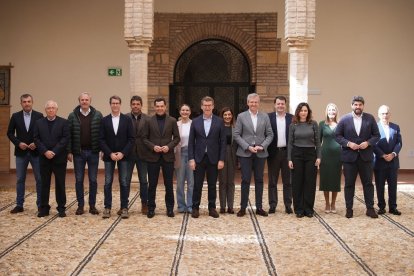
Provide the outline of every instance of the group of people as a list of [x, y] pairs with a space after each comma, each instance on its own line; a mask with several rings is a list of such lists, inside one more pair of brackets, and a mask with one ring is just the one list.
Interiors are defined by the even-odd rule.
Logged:
[[[23, 212], [26, 173], [29, 162], [32, 167], [36, 181], [38, 217], [48, 216], [50, 210], [49, 199], [51, 176], [55, 177], [57, 209], [60, 217], [66, 217], [66, 198], [65, 185], [67, 161], [74, 163], [76, 197], [79, 204], [75, 215], [82, 215], [85, 211], [84, 175], [86, 166], [89, 180], [89, 213], [99, 215], [100, 211], [96, 208], [97, 178], [99, 159], [103, 159], [105, 171], [103, 218], [110, 218], [112, 208], [112, 186], [115, 168], [118, 168], [120, 191], [120, 207], [116, 214], [125, 219], [129, 217], [129, 198], [133, 171], [137, 167], [142, 214], [152, 219], [155, 215], [157, 186], [160, 170], [162, 170], [165, 192], [166, 215], [173, 218], [175, 202], [179, 213], [189, 212], [193, 218], [199, 218], [204, 180], [207, 179], [209, 216], [216, 218], [225, 213], [234, 214], [235, 172], [239, 167], [241, 172], [241, 201], [237, 216], [245, 217], [249, 201], [251, 179], [254, 174], [256, 214], [262, 216], [275, 213], [278, 202], [277, 184], [280, 174], [282, 179], [284, 209], [287, 214], [295, 213], [298, 218], [313, 216], [318, 168], [320, 171], [320, 190], [324, 192], [326, 213], [336, 213], [336, 198], [341, 189], [342, 167], [345, 179], [346, 218], [352, 218], [355, 183], [358, 173], [362, 181], [367, 217], [378, 218], [374, 205], [374, 188], [371, 177], [374, 170], [379, 210], [378, 214], [385, 214], [384, 186], [387, 181], [389, 198], [388, 202], [389, 212], [396, 215], [402, 214], [397, 208], [397, 174], [399, 166], [398, 155], [401, 149], [402, 141], [399, 126], [389, 122], [390, 111], [388, 106], [381, 106], [378, 112], [379, 120], [378, 124], [372, 115], [364, 112], [364, 99], [359, 96], [352, 97], [352, 112], [339, 119], [338, 108], [333, 102], [327, 105], [324, 120], [318, 124], [312, 117], [312, 111], [308, 103], [299, 103], [294, 114], [286, 113], [287, 99], [283, 96], [276, 96], [274, 103], [275, 111], [268, 114], [259, 110], [260, 96], [254, 92], [247, 97], [248, 110], [239, 114], [236, 119], [230, 107], [223, 108], [218, 116], [214, 114], [214, 99], [208, 96], [201, 99], [201, 115], [191, 120], [191, 107], [185, 103], [179, 108], [180, 117], [179, 121], [167, 114], [167, 101], [163, 98], [155, 98], [154, 103], [155, 114], [150, 116], [142, 112], [142, 98], [135, 95], [130, 100], [131, 111], [126, 114], [121, 113], [121, 97], [111, 96], [109, 100], [111, 112], [105, 117], [91, 105], [91, 95], [85, 92], [78, 97], [79, 103], [69, 115], [67, 119], [57, 116], [58, 104], [50, 99], [45, 106], [46, 117], [33, 109], [33, 97], [29, 94], [24, 94], [20, 97], [22, 110], [13, 114], [10, 120], [7, 135], [15, 146], [16, 166], [16, 205], [10, 213]], [[266, 160], [268, 168], [268, 195], [269, 211], [263, 209], [264, 171]], [[217, 179], [219, 183], [219, 195], [220, 209], [216, 209]], [[177, 180], [175, 201], [173, 183], [174, 170]]]

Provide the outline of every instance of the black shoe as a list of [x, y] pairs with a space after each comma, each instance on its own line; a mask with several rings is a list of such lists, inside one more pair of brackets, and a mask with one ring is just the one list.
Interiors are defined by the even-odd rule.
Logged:
[[95, 215], [99, 215], [99, 211], [97, 210], [95, 206], [90, 206], [89, 211], [90, 214]]
[[256, 214], [262, 216], [267, 217], [268, 215], [268, 213], [262, 209], [261, 208], [256, 210]]
[[155, 216], [155, 212], [152, 210], [148, 210], [147, 214], [147, 218], [153, 218]]
[[393, 210], [389, 210], [389, 214], [390, 213], [394, 215], [401, 215], [402, 213], [397, 209], [391, 209]]
[[347, 208], [346, 211], [346, 218], [352, 218], [353, 216], [353, 210], [351, 208]]
[[378, 216], [374, 209], [375, 208], [368, 208], [366, 212], [366, 215], [372, 218], [378, 218]]
[[173, 210], [167, 210], [167, 216], [170, 217], [174, 217], [175, 215]]
[[296, 216], [298, 218], [303, 218], [304, 216], [304, 214], [302, 213], [297, 213]]
[[66, 215], [65, 211], [62, 211], [58, 213], [58, 216], [62, 218], [65, 217], [66, 217]]
[[290, 206], [286, 206], [285, 208], [285, 212], [288, 214], [292, 214], [293, 212], [292, 208]]
[[199, 210], [197, 209], [193, 209], [191, 215], [193, 218], [198, 218], [199, 216]]
[[312, 218], [313, 217], [313, 213], [308, 213], [305, 215], [309, 218]]
[[378, 214], [381, 215], [386, 213], [385, 209], [384, 208], [381, 208], [378, 210]]
[[276, 208], [274, 207], [270, 207], [268, 213], [271, 214], [272, 214], [276, 212]]
[[75, 213], [76, 215], [80, 215], [84, 214], [84, 210], [83, 206], [79, 206], [76, 211]]
[[242, 217], [246, 215], [246, 210], [244, 209], [240, 209], [237, 214], [238, 217]]
[[219, 215], [215, 208], [211, 208], [209, 211], [209, 216], [210, 216], [214, 218], [218, 218], [219, 216]]
[[49, 211], [39, 211], [37, 215], [37, 217], [40, 217], [38, 218], [42, 217], [49, 216]]
[[12, 214], [14, 214], [19, 213], [24, 211], [24, 208], [20, 206], [16, 206], [9, 212]]

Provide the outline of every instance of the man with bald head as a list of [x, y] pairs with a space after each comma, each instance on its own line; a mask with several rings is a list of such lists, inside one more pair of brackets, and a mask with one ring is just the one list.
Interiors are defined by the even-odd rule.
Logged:
[[378, 214], [385, 214], [386, 203], [384, 197], [385, 181], [388, 185], [388, 206], [390, 214], [401, 215], [401, 213], [397, 208], [397, 177], [399, 166], [399, 160], [398, 156], [402, 146], [402, 139], [399, 126], [397, 124], [390, 122], [390, 108], [385, 105], [381, 105], [378, 111], [378, 117], [379, 119], [378, 126], [381, 137], [374, 147], [375, 159], [374, 173], [375, 177], [375, 182], [379, 209]]
[[52, 100], [48, 100], [45, 106], [46, 117], [41, 119], [37, 120], [34, 130], [34, 141], [39, 152], [40, 156], [40, 171], [42, 183], [40, 206], [37, 217], [43, 217], [48, 216], [50, 208], [49, 201], [51, 178], [52, 172], [55, 177], [55, 190], [57, 205], [57, 209], [60, 217], [66, 217], [65, 208], [66, 200], [65, 183], [67, 160], [67, 147], [69, 136], [69, 126], [67, 120], [58, 116], [57, 117], [58, 106], [56, 102]]

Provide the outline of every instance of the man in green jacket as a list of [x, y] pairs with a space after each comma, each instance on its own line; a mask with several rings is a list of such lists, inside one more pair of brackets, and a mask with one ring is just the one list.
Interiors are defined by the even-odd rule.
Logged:
[[97, 186], [97, 176], [99, 160], [99, 154], [100, 150], [99, 139], [100, 126], [102, 118], [102, 113], [91, 106], [91, 97], [89, 93], [84, 92], [78, 97], [79, 104], [68, 117], [70, 134], [70, 137], [67, 149], [68, 149], [68, 161], [74, 162], [74, 167], [76, 182], [76, 194], [78, 202], [78, 207], [76, 211], [76, 215], [82, 215], [84, 212], [84, 175], [86, 163], [88, 166], [89, 188], [89, 214], [98, 215], [99, 213], [95, 206], [96, 202]]

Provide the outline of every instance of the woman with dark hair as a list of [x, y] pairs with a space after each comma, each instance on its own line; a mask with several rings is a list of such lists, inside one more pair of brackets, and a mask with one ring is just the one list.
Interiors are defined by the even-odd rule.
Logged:
[[312, 119], [312, 111], [307, 103], [303, 102], [297, 106], [292, 123], [289, 128], [288, 157], [289, 168], [292, 170], [292, 191], [294, 210], [297, 217], [301, 218], [306, 215], [308, 217], [313, 217], [316, 188], [317, 169], [320, 163], [321, 149], [319, 136], [318, 123]]
[[[180, 115], [180, 119], [177, 123], [180, 135], [180, 143], [176, 146], [175, 151], [175, 162], [174, 166], [176, 170], [177, 181], [176, 194], [178, 211], [179, 213], [192, 212], [192, 200], [194, 185], [194, 179], [193, 172], [190, 168], [188, 162], [188, 142], [190, 129], [192, 121], [190, 118], [191, 112], [190, 106], [186, 104], [182, 104], [179, 110]], [[187, 193], [185, 193], [185, 182], [187, 182]]]
[[228, 208], [227, 213], [234, 214], [233, 204], [234, 200], [235, 186], [234, 179], [236, 164], [236, 154], [237, 144], [233, 141], [234, 119], [234, 114], [232, 110], [228, 107], [224, 107], [220, 113], [220, 117], [224, 120], [226, 139], [226, 158], [224, 164], [224, 168], [221, 170], [219, 170], [219, 191], [220, 209], [220, 213], [225, 213], [226, 203]]

